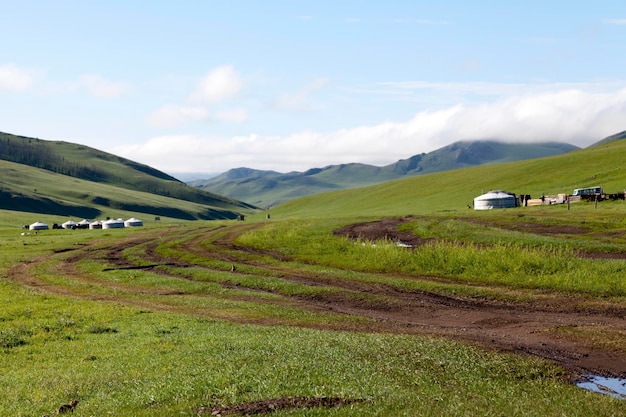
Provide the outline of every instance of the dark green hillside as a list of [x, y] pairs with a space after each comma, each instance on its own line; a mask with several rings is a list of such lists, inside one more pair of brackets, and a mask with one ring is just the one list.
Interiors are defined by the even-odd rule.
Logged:
[[85, 146], [66, 142], [48, 141], [0, 133], [0, 209], [5, 209], [46, 214], [65, 215], [91, 219], [104, 215], [116, 216], [115, 212], [140, 213], [183, 219], [204, 219], [235, 218], [239, 213], [254, 211], [254, 206], [189, 186], [162, 172], [148, 166]]
[[[600, 185], [609, 193], [620, 193], [626, 189], [626, 171], [623, 167], [626, 156], [626, 141], [619, 140], [550, 157], [499, 164], [492, 164], [410, 177], [358, 189], [344, 190], [320, 194], [286, 202], [273, 210], [272, 216], [277, 218], [290, 217], [337, 217], [339, 213], [349, 213], [353, 216], [402, 216], [410, 214], [456, 211], [465, 211], [475, 197], [489, 190], [500, 189], [519, 194], [529, 194], [535, 199], [544, 194], [572, 193], [575, 188]], [[538, 208], [520, 208], [515, 210], [533, 210]]]
[[577, 149], [575, 146], [560, 143], [510, 144], [493, 141], [466, 141], [458, 142], [426, 154], [421, 154], [381, 167], [357, 163], [333, 165], [322, 168], [314, 168], [304, 172], [292, 172], [284, 174], [273, 171], [260, 171], [248, 168], [239, 168], [210, 179], [191, 182], [189, 184], [196, 187], [264, 207], [275, 205], [291, 199], [322, 192], [367, 186], [400, 178], [473, 166], [537, 158], [561, 154]]
[[208, 180], [199, 180], [190, 182], [189, 185], [205, 190], [209, 190], [241, 200], [260, 207], [269, 207], [296, 198], [327, 191], [364, 186], [393, 179], [398, 177], [390, 173], [384, 173], [381, 168], [365, 164], [351, 163], [311, 169], [304, 172], [292, 172], [284, 174], [273, 171], [263, 171], [246, 168], [237, 168]]
[[[250, 204], [261, 207], [271, 206], [280, 202], [308, 195], [312, 192], [317, 193], [339, 188], [335, 185], [301, 173], [282, 174], [272, 171], [259, 171], [246, 168], [240, 168], [231, 170], [212, 179], [211, 189], [220, 189], [222, 193], [236, 199], [240, 196], [245, 197]], [[189, 185], [205, 190], [209, 189], [204, 180], [189, 182]]]
[[25, 165], [0, 160], [0, 209], [90, 219], [109, 217], [126, 217], [140, 213], [188, 220], [207, 219], [234, 219], [240, 212], [250, 213], [252, 210], [241, 210], [235, 205], [225, 208], [196, 203], [102, 183], [97, 183], [76, 178]]
[[49, 141], [8, 134], [0, 132], [0, 160], [9, 161], [42, 169], [52, 172], [99, 183], [103, 183], [120, 187], [222, 208], [229, 209], [236, 207], [240, 209], [251, 209], [250, 205], [212, 193], [191, 187], [164, 173], [148, 166], [82, 145], [60, 141]]

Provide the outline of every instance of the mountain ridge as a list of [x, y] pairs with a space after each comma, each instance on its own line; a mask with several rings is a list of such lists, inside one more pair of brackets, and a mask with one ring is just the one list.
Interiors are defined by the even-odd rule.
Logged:
[[187, 182], [189, 185], [231, 197], [261, 207], [268, 207], [296, 198], [327, 191], [367, 186], [405, 177], [492, 163], [502, 163], [556, 155], [579, 149], [573, 145], [557, 142], [545, 142], [532, 144], [514, 143], [506, 143], [495, 140], [476, 140], [474, 141], [458, 141], [429, 153], [418, 154], [382, 167], [359, 163], [351, 163], [331, 165], [320, 168], [312, 168], [302, 172], [293, 171], [288, 173], [258, 170], [244, 167], [234, 168], [210, 179]]

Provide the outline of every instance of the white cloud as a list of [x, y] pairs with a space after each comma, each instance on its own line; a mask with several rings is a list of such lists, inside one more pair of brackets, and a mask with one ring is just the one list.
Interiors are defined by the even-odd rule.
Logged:
[[383, 165], [424, 152], [428, 152], [459, 140], [478, 139], [494, 139], [519, 142], [559, 141], [581, 146], [586, 146], [609, 135], [626, 129], [626, 87], [612, 92], [596, 92], [570, 88], [560, 90], [516, 95], [490, 102], [470, 106], [458, 105], [435, 111], [421, 111], [405, 122], [389, 122], [368, 126], [360, 126], [328, 133], [306, 131], [284, 136], [261, 136], [253, 134], [228, 138], [189, 136], [158, 137], [139, 145], [132, 145], [116, 149], [115, 153], [138, 160], [168, 172], [216, 172], [242, 166], [258, 169], [271, 169], [285, 172], [293, 170], [303, 171], [310, 168], [342, 163], [356, 162]]
[[248, 119], [248, 113], [246, 109], [236, 108], [217, 110], [208, 108], [217, 105], [221, 102], [236, 95], [243, 87], [243, 82], [232, 66], [225, 65], [213, 69], [198, 82], [195, 90], [188, 96], [187, 104], [171, 104], [162, 106], [148, 115], [145, 120], [148, 125], [159, 128], [173, 128], [190, 122], [205, 121], [215, 121], [233, 123], [242, 123]]
[[10, 64], [0, 65], [0, 90], [11, 91], [23, 91], [32, 87], [34, 83], [34, 79], [31, 71], [17, 66], [15, 64], [9, 63]]
[[553, 141], [566, 142], [581, 146], [585, 146], [604, 137], [625, 129], [626, 103], [626, 88], [610, 93], [597, 93], [574, 89], [518, 96], [487, 104], [467, 108], [461, 107], [450, 117], [443, 129], [433, 136], [434, 144], [443, 145], [449, 138], [472, 139], [493, 138], [508, 141], [535, 142], [540, 141]]
[[211, 119], [208, 111], [201, 107], [195, 107], [175, 105], [164, 105], [148, 115], [146, 119], [147, 124], [153, 127], [162, 128], [168, 128], [175, 127], [188, 122], [197, 121], [205, 121]]
[[231, 65], [225, 65], [216, 68], [210, 72], [200, 80], [195, 91], [190, 95], [189, 99], [194, 102], [202, 102], [215, 103], [223, 101], [234, 96], [242, 90], [243, 86], [243, 81], [239, 75]]

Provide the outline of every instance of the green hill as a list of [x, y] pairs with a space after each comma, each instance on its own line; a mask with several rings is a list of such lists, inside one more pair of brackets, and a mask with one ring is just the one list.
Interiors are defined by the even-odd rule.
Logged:
[[251, 212], [255, 208], [248, 204], [189, 186], [166, 174], [148, 166], [85, 146], [61, 141], [48, 141], [0, 133], [0, 209], [6, 209], [49, 214], [69, 215], [86, 218], [93, 218], [118, 210], [184, 219], [235, 218], [240, 212]]
[[493, 141], [465, 141], [458, 142], [426, 154], [422, 154], [381, 167], [357, 163], [333, 165], [322, 168], [316, 168], [303, 172], [280, 173], [275, 171], [261, 171], [248, 168], [237, 168], [210, 179], [190, 182], [190, 185], [241, 200], [262, 207], [270, 206], [299, 197], [329, 191], [367, 186], [400, 178], [473, 166], [537, 158], [565, 153], [579, 148], [572, 145], [558, 143], [510, 144]]
[[623, 192], [626, 188], [626, 171], [623, 167], [626, 154], [626, 140], [617, 140], [556, 156], [498, 164], [485, 165], [410, 177], [358, 189], [343, 190], [314, 195], [286, 202], [272, 210], [272, 218], [293, 217], [400, 216], [412, 214], [466, 210], [476, 196], [493, 189], [500, 189], [519, 194], [529, 194], [536, 199], [544, 194], [572, 193], [575, 188], [597, 185], [603, 186], [605, 191], [611, 193]]

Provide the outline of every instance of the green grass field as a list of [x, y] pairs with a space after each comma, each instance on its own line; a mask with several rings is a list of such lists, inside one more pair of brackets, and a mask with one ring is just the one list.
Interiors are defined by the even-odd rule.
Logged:
[[[307, 311], [284, 302], [287, 296], [315, 296], [334, 290], [297, 285], [260, 271], [246, 270], [236, 276], [228, 273], [228, 260], [185, 251], [182, 243], [194, 240], [209, 254], [214, 242], [237, 223], [190, 223], [148, 225], [145, 229], [102, 231], [51, 231], [24, 237], [5, 220], [2, 227], [0, 344], [2, 359], [0, 414], [19, 416], [44, 415], [70, 399], [80, 400], [75, 415], [159, 416], [194, 415], [211, 407], [287, 397], [336, 397], [356, 401], [337, 408], [282, 409], [271, 415], [334, 415], [351, 416], [407, 415], [625, 415], [622, 401], [584, 391], [569, 384], [562, 369], [540, 360], [490, 352], [468, 345], [430, 337], [341, 331], [346, 327], [368, 325], [357, 319]], [[440, 261], [451, 267], [439, 274], [462, 282], [476, 276], [470, 267], [500, 258], [503, 254], [477, 251], [451, 243], [434, 247], [416, 259], [401, 260], [407, 252], [395, 247], [360, 247], [328, 233], [348, 220], [338, 219], [302, 221], [296, 220], [273, 221], [239, 236], [238, 244], [284, 253], [302, 265], [296, 268], [339, 276], [361, 270], [366, 281], [370, 272], [433, 272]], [[621, 234], [626, 225], [612, 216], [624, 212], [623, 206], [611, 202], [606, 208], [576, 207], [589, 229], [589, 237], [571, 243], [565, 238], [545, 242], [533, 235], [520, 236], [495, 228], [492, 232], [436, 216], [419, 218], [409, 226], [417, 231], [459, 236], [453, 238], [493, 245], [493, 252], [504, 251], [508, 264], [553, 271], [532, 284], [511, 280], [512, 274], [487, 274], [481, 279], [514, 290], [538, 288], [544, 291], [574, 293], [588, 300], [611, 297], [617, 305], [624, 302], [623, 261], [610, 262], [590, 287], [559, 277], [560, 262], [591, 270], [599, 264], [591, 260], [567, 260], [575, 247], [618, 251], [624, 239], [593, 239], [593, 234], [608, 227]], [[123, 248], [121, 255], [134, 265], [150, 264], [148, 247], [170, 260], [182, 260], [198, 266], [177, 271], [177, 265], [161, 266], [165, 274], [143, 269], [104, 271], [115, 266], [110, 257], [98, 255], [99, 248], [109, 248], [141, 234], [140, 242]], [[41, 289], [30, 289], [8, 279], [9, 266], [44, 256], [46, 262], [33, 262], [32, 273], [40, 279]], [[515, 222], [521, 210], [538, 221], [558, 223], [562, 207], [552, 207], [553, 212], [534, 208], [489, 213], [504, 222]], [[70, 275], [63, 264], [84, 255]], [[335, 321], [338, 330], [315, 330], [322, 322], [326, 328]], [[63, 290], [48, 294], [45, 284]], [[443, 286], [438, 291], [459, 291]], [[391, 285], [408, 285], [400, 279]]]
[[[0, 416], [39, 416], [53, 414], [60, 404], [79, 400], [74, 416], [142, 416], [211, 415], [211, 409], [283, 398], [340, 398], [346, 402], [340, 406], [278, 408], [271, 416], [626, 416], [623, 400], [588, 392], [570, 384], [566, 370], [541, 359], [494, 352], [470, 344], [429, 336], [378, 332], [373, 319], [306, 307], [306, 300], [341, 300], [393, 306], [393, 298], [353, 291], [349, 286], [386, 286], [399, 291], [423, 291], [520, 303], [539, 297], [569, 297], [582, 305], [626, 307], [625, 260], [574, 256], [579, 253], [596, 254], [624, 253], [626, 248], [626, 202], [548, 206], [477, 212], [464, 207], [484, 189], [497, 188], [528, 194], [567, 192], [578, 186], [601, 184], [610, 192], [625, 188], [626, 175], [618, 164], [625, 146], [618, 142], [587, 151], [604, 162], [589, 162], [584, 170], [570, 170], [581, 162], [573, 155], [417, 177], [363, 189], [325, 194], [289, 202], [266, 213], [257, 213], [244, 222], [164, 221], [147, 223], [143, 228], [116, 230], [50, 230], [22, 237], [20, 226], [38, 220], [54, 223], [58, 217], [0, 210]], [[384, 242], [355, 242], [332, 234], [336, 228], [355, 222], [413, 215], [402, 228], [434, 241], [415, 252]], [[550, 330], [594, 345], [624, 349], [626, 336], [620, 329], [581, 327]], [[530, 224], [548, 228], [576, 228], [576, 233], [536, 233], [521, 226]]]

